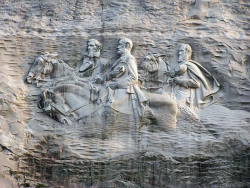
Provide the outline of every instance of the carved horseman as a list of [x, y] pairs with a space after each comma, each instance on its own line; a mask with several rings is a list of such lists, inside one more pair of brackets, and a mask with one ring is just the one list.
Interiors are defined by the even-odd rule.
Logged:
[[179, 59], [178, 57], [179, 64], [170, 75], [173, 77], [174, 87], [174, 99], [180, 103], [185, 105], [191, 108], [196, 107], [203, 107], [210, 104], [213, 100], [213, 96], [219, 89], [220, 85], [216, 79], [202, 66], [198, 63], [192, 60], [191, 61], [192, 48], [187, 44], [181, 44], [179, 51]]
[[89, 39], [87, 43], [87, 49], [84, 55], [83, 63], [82, 61], [76, 68], [78, 75], [79, 76], [83, 78], [87, 78], [91, 83], [95, 83], [99, 84], [103, 82], [103, 76], [104, 71], [109, 65], [107, 59], [101, 58], [100, 53], [101, 53], [102, 45], [100, 42], [94, 39]]
[[139, 116], [142, 116], [146, 107], [145, 104], [150, 98], [146, 97], [139, 87], [138, 82], [138, 73], [136, 59], [131, 55], [131, 51], [133, 44], [131, 40], [127, 38], [121, 38], [119, 41], [118, 50], [117, 54], [121, 57], [112, 65], [111, 70], [107, 75], [107, 80], [112, 80], [112, 83], [108, 84], [109, 88], [108, 106], [120, 112], [128, 114], [134, 114], [136, 121], [139, 121]]
[[100, 53], [101, 55], [102, 44], [98, 41], [94, 39], [89, 39], [87, 43], [87, 49], [84, 55], [84, 57], [83, 62], [79, 63], [76, 68], [76, 71], [79, 77], [85, 79], [89, 82], [89, 86], [91, 94], [91, 99], [94, 100], [98, 100], [99, 96], [100, 88], [101, 84], [104, 82], [105, 78], [104, 72], [107, 67], [109, 67], [109, 63], [108, 63], [107, 59], [101, 58]]
[[[107, 61], [101, 58], [100, 57], [101, 44], [97, 40], [91, 39], [88, 42], [88, 47], [83, 61], [77, 68], [78, 74], [79, 75], [68, 79], [62, 79], [51, 87], [47, 89], [42, 93], [41, 98], [39, 102], [39, 107], [43, 109], [45, 113], [49, 115], [58, 121], [62, 123], [71, 124], [71, 120], [77, 120], [87, 116], [97, 111], [102, 107], [100, 103], [95, 102], [99, 99], [99, 94], [101, 84], [103, 81], [102, 72], [106, 67]], [[70, 71], [73, 73], [75, 71]], [[71, 116], [71, 119], [68, 117]]]

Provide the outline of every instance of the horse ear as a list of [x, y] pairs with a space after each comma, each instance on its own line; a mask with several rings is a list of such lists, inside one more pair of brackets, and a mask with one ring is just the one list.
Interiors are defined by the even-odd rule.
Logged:
[[151, 62], [149, 65], [146, 65], [147, 67], [148, 72], [153, 73], [157, 72], [159, 69], [159, 64], [157, 63], [159, 63], [155, 58], [155, 57], [150, 55], [149, 57]]
[[57, 59], [56, 59], [52, 59], [51, 62], [53, 65], [59, 62], [58, 61]]
[[56, 52], [52, 52], [54, 53], [51, 53], [51, 57], [54, 58], [58, 58], [59, 56], [60, 55]]

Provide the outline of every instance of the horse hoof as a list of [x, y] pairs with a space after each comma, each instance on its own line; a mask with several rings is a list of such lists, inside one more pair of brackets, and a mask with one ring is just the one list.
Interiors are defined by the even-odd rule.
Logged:
[[65, 125], [70, 125], [71, 123], [71, 121], [65, 118], [64, 118], [62, 123]]

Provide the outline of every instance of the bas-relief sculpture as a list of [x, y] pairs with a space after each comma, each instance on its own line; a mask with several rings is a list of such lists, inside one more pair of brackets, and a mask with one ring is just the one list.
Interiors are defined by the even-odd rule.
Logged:
[[[213, 1], [201, 0], [149, 1], [123, 0], [101, 1], [97, 0], [89, 1], [63, 0], [36, 1], [24, 0], [20, 1], [6, 0], [0, 2], [1, 25], [0, 32], [0, 81], [0, 187], [119, 187], [249, 187], [250, 171], [249, 167], [250, 155], [249, 151], [250, 133], [249, 92], [250, 88], [249, 69], [250, 65], [249, 36], [249, 1], [217, 0]], [[122, 55], [116, 53], [120, 37], [132, 39], [133, 47], [130, 52], [137, 62], [138, 80], [132, 78], [131, 88], [138, 87], [147, 101], [140, 103], [136, 91], [129, 93], [115, 86], [126, 77], [132, 75], [126, 62], [114, 64]], [[189, 54], [189, 58], [179, 61], [180, 53]], [[180, 49], [182, 43], [189, 44], [192, 48], [192, 57], [187, 46]], [[31, 69], [28, 80], [32, 85], [24, 81], [29, 69]], [[126, 100], [128, 104], [117, 105], [122, 99]], [[119, 91], [123, 96], [116, 96]]]
[[196, 62], [191, 59], [192, 51], [191, 47], [187, 44], [182, 44], [179, 49], [178, 56], [179, 54], [178, 60], [179, 64], [170, 74], [172, 78], [172, 83], [174, 84], [173, 89], [170, 95], [178, 102], [178, 106], [180, 110], [188, 112], [194, 115], [193, 108], [198, 107], [203, 107], [215, 102], [213, 96], [213, 95], [219, 91], [220, 84], [218, 82], [211, 74], [210, 72], [206, 70], [203, 66]]
[[[194, 109], [207, 106], [215, 102], [214, 97], [219, 90], [220, 85], [210, 72], [197, 62], [191, 60], [192, 50], [188, 44], [181, 44], [178, 53], [178, 60], [179, 64], [171, 71], [169, 64], [161, 58], [148, 55], [138, 67], [135, 57], [130, 53], [134, 43], [128, 38], [120, 38], [116, 53], [120, 56], [112, 65], [107, 59], [101, 58], [102, 43], [94, 39], [87, 40], [87, 49], [84, 55], [83, 61], [74, 69], [70, 67], [63, 61], [58, 58], [58, 54], [46, 52], [38, 57], [35, 61], [27, 77], [27, 83], [31, 83], [35, 79], [36, 86], [40, 87], [42, 82], [53, 82], [42, 93], [38, 105], [46, 114], [63, 124], [79, 123], [83, 118], [92, 114], [97, 113], [101, 119], [106, 111], [110, 108], [120, 113], [128, 114], [134, 116], [134, 123], [141, 126], [146, 123], [153, 124], [163, 127], [169, 127], [174, 128], [176, 121], [177, 112], [186, 114], [193, 118], [198, 119]], [[173, 121], [160, 123], [159, 119], [162, 115], [169, 116]], [[172, 113], [168, 114], [166, 109], [171, 109]], [[48, 81], [46, 77], [51, 77]]]
[[51, 80], [48, 81], [59, 81], [58, 78], [65, 78], [68, 76], [74, 76], [75, 74], [72, 68], [64, 62], [56, 57], [60, 55], [56, 53], [44, 52], [37, 58], [35, 60], [28, 74], [27, 79], [27, 83], [32, 83], [33, 80], [35, 80], [36, 86], [39, 87], [41, 86], [41, 82], [45, 82], [48, 80], [44, 79], [48, 75]]
[[173, 94], [175, 99], [180, 102], [190, 107], [190, 108], [199, 106], [212, 101], [206, 101], [212, 95], [218, 92], [220, 85], [216, 79], [202, 66], [198, 63], [190, 59], [191, 57], [192, 51], [191, 47], [187, 44], [181, 44], [179, 51], [179, 65], [175, 68], [173, 72], [171, 72], [171, 77], [173, 77], [173, 82], [176, 84], [175, 91]]
[[107, 59], [102, 58], [101, 55], [102, 44], [98, 41], [94, 39], [89, 39], [87, 45], [87, 49], [85, 53], [84, 52], [84, 57], [83, 62], [79, 63], [76, 68], [76, 71], [79, 77], [85, 77], [90, 79], [87, 79], [93, 83], [101, 84], [104, 80], [102, 73], [103, 74], [106, 68], [110, 66], [110, 65]]

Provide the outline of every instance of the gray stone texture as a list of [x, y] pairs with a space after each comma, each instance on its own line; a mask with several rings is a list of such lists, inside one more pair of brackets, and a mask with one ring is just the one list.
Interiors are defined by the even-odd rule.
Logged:
[[[250, 78], [250, 23], [250, 4], [248, 0], [113, 0], [0, 0], [0, 60], [1, 64], [0, 75], [0, 187], [27, 187], [31, 186], [72, 187], [211, 187], [250, 187], [250, 181]], [[172, 70], [178, 65], [178, 50], [181, 43], [189, 44], [193, 50], [192, 59], [204, 66], [218, 81], [221, 85], [216, 104], [195, 111], [199, 119], [193, 119], [186, 114], [178, 112], [176, 125], [171, 127], [153, 125], [135, 126], [133, 116], [116, 112], [111, 109], [103, 114], [105, 122], [101, 122], [93, 115], [85, 118], [82, 124], [64, 125], [47, 116], [36, 106], [41, 93], [50, 83], [46, 83], [40, 88], [26, 82], [26, 77], [35, 59], [43, 52], [57, 52], [60, 58], [73, 68], [82, 61], [88, 40], [92, 38], [102, 43], [101, 57], [107, 59], [112, 63], [117, 60], [117, 45], [120, 37], [127, 37], [133, 41], [134, 46], [131, 53], [140, 64], [148, 54], [160, 57], [169, 63]], [[173, 121], [174, 111], [166, 108], [166, 114], [159, 114], [158, 118], [163, 122]]]

